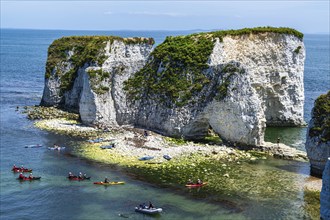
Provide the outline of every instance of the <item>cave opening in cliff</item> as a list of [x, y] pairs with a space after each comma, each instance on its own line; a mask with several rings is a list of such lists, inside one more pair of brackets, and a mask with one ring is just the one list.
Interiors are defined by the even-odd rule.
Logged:
[[217, 145], [222, 144], [222, 140], [220, 136], [214, 131], [211, 125], [208, 126], [206, 137], [205, 135], [203, 143], [204, 142], [205, 142], [209, 144], [212, 144]]

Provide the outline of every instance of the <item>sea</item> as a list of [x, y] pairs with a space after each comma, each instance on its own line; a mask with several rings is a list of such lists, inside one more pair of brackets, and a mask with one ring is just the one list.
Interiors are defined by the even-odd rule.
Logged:
[[[220, 202], [215, 203], [204, 197], [203, 190], [192, 193], [184, 188], [164, 188], [135, 177], [117, 168], [76, 157], [70, 153], [70, 150], [61, 152], [46, 149], [56, 143], [64, 146], [71, 141], [70, 137], [63, 136], [34, 128], [34, 123], [21, 113], [25, 106], [39, 105], [43, 93], [47, 52], [48, 47], [54, 40], [66, 36], [95, 35], [110, 35], [124, 37], [154, 37], [156, 44], [160, 44], [168, 36], [186, 35], [197, 31], [85, 31], [51, 30], [1, 29], [1, 37], [0, 54], [1, 58], [0, 85], [0, 135], [0, 219], [100, 219], [217, 219], [301, 219], [306, 217], [302, 210], [305, 203], [303, 194], [297, 194], [295, 198], [289, 197], [285, 203], [277, 206], [271, 207], [264, 202], [266, 198], [252, 200], [238, 211]], [[304, 77], [304, 89], [305, 95], [304, 118], [307, 123], [310, 119], [314, 101], [319, 95], [324, 94], [330, 89], [330, 50], [329, 35], [319, 35], [305, 34], [304, 39], [306, 54]], [[305, 151], [304, 147], [306, 132], [306, 127], [300, 128], [275, 128], [267, 129], [265, 140], [274, 141], [279, 136], [284, 143]], [[253, 168], [255, 172], [261, 172], [265, 167], [276, 170], [279, 164], [285, 164], [291, 172], [301, 173], [301, 177], [292, 181], [308, 177], [309, 166], [308, 162], [295, 164], [277, 160], [276, 165], [264, 163]], [[43, 177], [37, 181], [27, 181], [21, 182], [17, 180], [18, 175], [11, 171], [13, 164], [33, 168], [33, 175]], [[163, 213], [154, 217], [134, 212], [134, 207], [143, 202], [151, 201], [158, 207], [163, 207]], [[91, 182], [103, 180], [105, 176], [117, 181], [126, 181], [125, 185], [117, 187], [94, 186]], [[76, 173], [83, 172], [92, 176], [92, 181], [67, 181], [66, 176], [69, 171]], [[38, 144], [44, 146], [39, 148], [25, 148], [25, 146]]]

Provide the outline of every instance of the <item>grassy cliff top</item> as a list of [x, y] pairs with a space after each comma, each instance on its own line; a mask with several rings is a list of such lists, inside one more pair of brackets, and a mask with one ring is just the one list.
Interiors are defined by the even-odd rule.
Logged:
[[[155, 42], [153, 38], [133, 37], [135, 38], [124, 38], [113, 36], [72, 36], [68, 37], [63, 37], [54, 41], [48, 48], [48, 56], [46, 66], [46, 72], [45, 77], [48, 78], [50, 77], [54, 69], [56, 68], [56, 76], [61, 78], [61, 90], [62, 92], [66, 91], [70, 89], [76, 76], [77, 70], [81, 67], [86, 63], [93, 64], [100, 66], [103, 64], [107, 57], [105, 55], [105, 49], [107, 42], [113, 43], [113, 41], [121, 41], [127, 44], [138, 44], [140, 43], [153, 45]], [[59, 67], [69, 60], [73, 66], [66, 74], [62, 73]], [[69, 52], [73, 52], [70, 56]]]
[[[169, 98], [177, 104], [181, 106], [187, 104], [192, 95], [199, 93], [211, 80], [202, 73], [208, 67], [207, 62], [214, 46], [214, 39], [219, 38], [221, 42], [224, 36], [231, 35], [237, 35], [255, 34], [268, 32], [293, 35], [302, 40], [303, 34], [291, 28], [257, 27], [234, 30], [227, 30], [193, 34], [185, 36], [167, 37], [164, 42], [155, 48], [151, 55], [152, 61], [147, 63], [147, 65], [126, 83], [126, 88], [131, 96], [136, 99], [141, 98], [141, 94], [147, 91], [148, 95], [157, 94], [161, 94], [161, 99], [166, 100]], [[56, 68], [56, 76], [61, 78], [61, 92], [66, 91], [71, 88], [78, 69], [86, 64], [101, 66], [106, 59], [104, 48], [107, 42], [121, 41], [127, 44], [137, 44], [142, 43], [152, 45], [155, 43], [153, 38], [124, 38], [113, 36], [72, 36], [60, 38], [56, 40], [49, 46], [45, 77], [48, 79]], [[67, 60], [72, 65], [70, 70], [65, 73], [60, 72], [67, 68], [63, 65], [68, 65]], [[161, 63], [166, 69], [161, 72], [156, 72]]]
[[313, 110], [314, 127], [310, 128], [309, 134], [311, 137], [316, 136], [320, 136], [321, 140], [321, 141], [325, 142], [330, 141], [330, 91], [327, 92], [329, 93], [320, 96], [316, 99], [315, 104]]
[[112, 42], [116, 40], [124, 42], [126, 44], [130, 44], [147, 43], [151, 45], [155, 43], [153, 38], [133, 37], [135, 38], [123, 38], [115, 36], [70, 36], [68, 37], [63, 37], [54, 41], [48, 48], [48, 57], [46, 67], [46, 77], [48, 78], [55, 66], [62, 62], [67, 60], [69, 51], [73, 51], [74, 53], [70, 59], [74, 66], [81, 67], [84, 63], [91, 62], [97, 62], [98, 64], [102, 64], [105, 58], [103, 49], [105, 48], [107, 42]]
[[271, 27], [267, 26], [269, 27], [263, 27], [247, 28], [235, 30], [228, 30], [216, 31], [202, 34], [209, 34], [214, 37], [218, 37], [221, 38], [228, 35], [239, 36], [239, 35], [252, 34], [264, 33], [268, 32], [273, 33], [284, 34], [293, 35], [297, 37], [302, 40], [303, 38], [303, 33], [291, 28], [283, 27], [275, 28], [277, 27]]
[[222, 41], [223, 37], [228, 36], [238, 36], [251, 34], [268, 33], [273, 33], [284, 34], [293, 35], [302, 40], [304, 35], [300, 32], [294, 29], [286, 27], [272, 27], [268, 26], [266, 27], [245, 28], [234, 30], [235, 29], [226, 30], [222, 30], [209, 32], [205, 32], [195, 33], [190, 35], [184, 36], [177, 36], [172, 38], [174, 38], [192, 36], [190, 37], [201, 38], [199, 37], [208, 38], [212, 38], [212, 39], [216, 38], [220, 38], [220, 41]]
[[[124, 88], [128, 93], [129, 97], [134, 100], [138, 100], [144, 97], [152, 96], [156, 95], [160, 101], [171, 102], [169, 105], [175, 104], [177, 106], [182, 106], [188, 104], [192, 96], [200, 93], [204, 87], [210, 83], [211, 79], [202, 72], [208, 68], [208, 59], [213, 50], [215, 39], [219, 38], [221, 42], [226, 35], [237, 35], [255, 34], [269, 32], [274, 33], [295, 35], [302, 40], [303, 34], [293, 29], [287, 28], [261, 27], [255, 28], [248, 28], [236, 30], [229, 30], [199, 33], [183, 36], [167, 37], [163, 43], [157, 46], [151, 54], [152, 59], [138, 72], [126, 82]], [[226, 88], [219, 86], [220, 97], [226, 97]], [[237, 70], [236, 68], [232, 69]]]

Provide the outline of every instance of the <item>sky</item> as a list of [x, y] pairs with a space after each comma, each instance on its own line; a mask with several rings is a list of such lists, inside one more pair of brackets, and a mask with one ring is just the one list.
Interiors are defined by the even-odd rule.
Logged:
[[268, 26], [279, 27], [290, 27], [304, 33], [329, 33], [329, 10], [330, 12], [329, 0], [315, 1], [287, 1], [283, 0], [273, 1], [167, 1], [62, 1], [55, 0], [51, 1], [27, 1], [23, 0], [19, 1], [11, 1], [1, 0], [1, 28], [47, 29], [72, 30], [197, 30], [212, 30], [235, 29], [250, 27]]

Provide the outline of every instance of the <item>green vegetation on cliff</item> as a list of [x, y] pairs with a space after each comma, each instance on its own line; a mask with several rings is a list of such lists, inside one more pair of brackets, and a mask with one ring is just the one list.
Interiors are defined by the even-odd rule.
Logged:
[[272, 33], [284, 34], [293, 35], [297, 37], [301, 40], [303, 39], [303, 33], [300, 32], [294, 29], [285, 27], [278, 27], [280, 28], [270, 27], [269, 26], [267, 27], [245, 28], [244, 29], [234, 30], [230, 30], [218, 31], [207, 33], [205, 34], [210, 34], [214, 37], [218, 37], [222, 42], [222, 38], [227, 35], [236, 36], [252, 34], [265, 33], [269, 32]]
[[[139, 99], [143, 96], [153, 95], [157, 94], [161, 101], [165, 102], [168, 98], [176, 104], [180, 106], [186, 104], [193, 94], [200, 92], [204, 85], [209, 83], [208, 77], [201, 72], [208, 67], [207, 61], [213, 49], [213, 42], [209, 39], [202, 36], [204, 35], [197, 36], [187, 35], [189, 36], [167, 37], [164, 42], [154, 49], [151, 55], [152, 59], [138, 72], [133, 77], [126, 81], [124, 89], [128, 90], [130, 97], [134, 99]], [[164, 70], [161, 71], [157, 70], [160, 68]]]
[[[156, 94], [158, 99], [171, 105], [181, 106], [185, 105], [191, 101], [191, 97], [201, 92], [206, 85], [209, 85], [211, 78], [204, 72], [208, 67], [207, 63], [214, 46], [215, 39], [219, 38], [221, 42], [225, 36], [230, 35], [234, 36], [264, 33], [268, 32], [293, 35], [302, 40], [303, 34], [293, 29], [287, 28], [261, 27], [255, 28], [247, 28], [236, 30], [227, 30], [192, 34], [187, 36], [169, 37], [152, 52], [150, 61], [132, 78], [127, 81], [125, 87], [130, 97], [134, 99], [139, 99], [145, 96], [152, 96]], [[72, 36], [58, 39], [51, 44], [48, 50], [48, 55], [45, 78], [49, 78], [53, 74], [60, 79], [61, 87], [60, 85], [61, 93], [70, 90], [77, 75], [77, 70], [85, 65], [101, 67], [107, 57], [104, 50], [107, 42], [111, 43], [115, 40], [121, 41], [127, 44], [134, 44], [143, 43], [153, 45], [155, 41], [151, 38], [124, 38], [112, 36]], [[223, 93], [227, 90], [222, 86], [219, 92]], [[102, 88], [101, 94], [108, 89]], [[224, 97], [226, 93], [219, 96]]]
[[91, 88], [95, 93], [100, 94], [104, 94], [110, 90], [109, 86], [110, 86], [110, 82], [108, 82], [109, 85], [102, 85], [102, 81], [110, 77], [110, 73], [107, 72], [102, 70], [103, 69], [98, 69], [96, 70], [89, 70], [87, 73], [89, 74], [90, 80], [90, 84]]
[[329, 93], [320, 96], [316, 99], [313, 111], [314, 127], [310, 128], [309, 135], [312, 137], [316, 136], [320, 136], [321, 140], [321, 141], [325, 142], [330, 141], [330, 91], [327, 92]]
[[[303, 34], [293, 29], [287, 28], [258, 27], [256, 28], [248, 28], [237, 30], [229, 30], [204, 33], [198, 33], [185, 36], [167, 37], [164, 42], [157, 47], [151, 54], [151, 58], [144, 67], [131, 78], [126, 81], [124, 88], [128, 93], [129, 97], [133, 100], [139, 100], [145, 97], [149, 97], [156, 98], [160, 101], [171, 107], [173, 104], [178, 107], [188, 104], [192, 97], [200, 93], [205, 86], [209, 85], [211, 78], [206, 72], [208, 65], [207, 63], [212, 52], [216, 37], [222, 41], [224, 36], [231, 35], [235, 36], [240, 35], [255, 34], [268, 32], [293, 35], [302, 40]], [[225, 97], [227, 93], [227, 88], [229, 84], [229, 75], [225, 80], [224, 85], [217, 85], [218, 93], [217, 97], [221, 99]], [[223, 73], [229, 72], [225, 67]], [[238, 72], [243, 73], [240, 69], [235, 68]]]
[[[73, 36], [69, 37], [64, 37], [56, 40], [49, 46], [48, 51], [48, 57], [46, 65], [46, 73], [45, 77], [48, 78], [52, 75], [53, 71], [55, 70], [56, 77], [60, 77], [61, 81], [61, 92], [69, 90], [72, 86], [75, 78], [76, 78], [78, 69], [86, 64], [89, 65], [101, 66], [106, 59], [105, 52], [105, 47], [107, 42], [113, 43], [114, 40], [121, 41], [127, 44], [132, 44], [143, 43], [154, 44], [154, 40], [151, 38], [124, 38], [112, 36]], [[64, 69], [69, 69], [65, 72], [60, 72]]]

